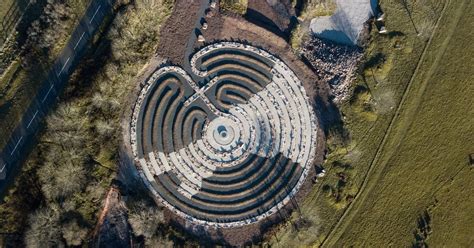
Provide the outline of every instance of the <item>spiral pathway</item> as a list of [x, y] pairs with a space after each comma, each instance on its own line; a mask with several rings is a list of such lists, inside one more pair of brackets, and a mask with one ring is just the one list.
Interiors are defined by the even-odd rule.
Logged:
[[141, 91], [135, 105], [131, 122], [131, 145], [135, 163], [148, 188], [160, 202], [180, 216], [197, 224], [224, 227], [236, 227], [256, 222], [276, 212], [291, 200], [303, 183], [310, 169], [315, 153], [317, 130], [315, 114], [300, 80], [282, 61], [262, 49], [235, 42], [220, 42], [205, 47], [192, 56], [191, 61], [194, 76], [199, 79], [196, 83], [183, 69], [175, 66], [168, 66], [158, 69], [147, 81]]

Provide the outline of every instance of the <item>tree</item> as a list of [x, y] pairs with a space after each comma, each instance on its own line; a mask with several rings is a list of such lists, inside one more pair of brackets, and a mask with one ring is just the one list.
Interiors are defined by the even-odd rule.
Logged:
[[86, 228], [79, 226], [76, 220], [74, 220], [67, 223], [63, 224], [62, 228], [63, 238], [65, 239], [68, 246], [79, 246], [83, 243], [87, 236], [88, 232], [87, 228]]
[[146, 240], [151, 239], [155, 234], [158, 228], [159, 224], [163, 222], [164, 219], [163, 212], [159, 210], [156, 206], [151, 206], [140, 200], [136, 205], [132, 207], [129, 216], [129, 222], [133, 230], [133, 233], [137, 236], [144, 236]]
[[39, 247], [43, 247], [60, 246], [62, 243], [60, 239], [61, 238], [60, 234], [59, 215], [57, 206], [55, 207], [41, 208], [32, 214], [29, 218], [29, 228], [26, 232], [25, 236], [25, 240], [26, 246], [34, 248]]
[[85, 181], [86, 173], [84, 168], [82, 164], [75, 164], [71, 162], [65, 162], [65, 163], [57, 165], [53, 163], [46, 163], [39, 171], [39, 177], [42, 183], [42, 190], [46, 197], [50, 201], [54, 201], [59, 200], [61, 201], [77, 192], [81, 191], [84, 185]]

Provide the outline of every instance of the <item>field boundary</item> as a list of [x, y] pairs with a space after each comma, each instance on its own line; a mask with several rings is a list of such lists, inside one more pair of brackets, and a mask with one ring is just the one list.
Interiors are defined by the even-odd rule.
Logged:
[[[393, 129], [402, 109], [406, 100], [407, 99], [413, 84], [418, 74], [418, 72], [423, 63], [426, 56], [427, 52], [431, 45], [433, 39], [438, 30], [439, 24], [445, 13], [447, 8], [451, 1], [452, 0], [446, 0], [442, 10], [438, 19], [437, 20], [432, 32], [427, 43], [424, 48], [422, 54], [419, 59], [417, 65], [413, 74], [408, 84], [405, 89], [401, 99], [387, 129], [383, 138], [371, 163], [361, 186], [357, 193], [352, 202], [344, 211], [343, 215], [339, 218], [338, 222], [334, 225], [330, 232], [324, 239], [318, 247], [333, 247], [340, 235], [341, 226], [346, 219], [347, 218], [352, 218], [353, 217], [348, 217], [354, 205], [359, 202], [359, 198], [363, 197], [363, 193], [369, 193], [366, 191], [364, 191], [368, 184], [370, 176], [375, 168], [375, 164], [377, 163], [390, 134]], [[352, 213], [357, 210], [356, 208]]]
[[[5, 32], [5, 39], [2, 38], [4, 37], [0, 37], [0, 51], [4, 51], [6, 44], [8, 44], [8, 42], [13, 36], [14, 32], [13, 32], [18, 25], [22, 20], [25, 14], [30, 6], [35, 0], [29, 0], [29, 1], [26, 7], [22, 10], [16, 10], [22, 12], [20, 16], [19, 15], [18, 20], [14, 21], [13, 25], [4, 26], [3, 23], [5, 22], [5, 18], [3, 18], [1, 22], [2, 26], [2, 30], [1, 31]], [[14, 2], [10, 8], [11, 9], [15, 4]]]

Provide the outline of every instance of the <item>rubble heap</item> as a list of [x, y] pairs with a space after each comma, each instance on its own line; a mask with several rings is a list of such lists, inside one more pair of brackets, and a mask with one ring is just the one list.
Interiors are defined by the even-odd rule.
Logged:
[[336, 102], [339, 102], [347, 97], [348, 90], [353, 79], [359, 60], [363, 57], [362, 49], [356, 46], [341, 45], [328, 41], [320, 39], [315, 37], [304, 44], [302, 51], [302, 56], [310, 62], [318, 77], [326, 82], [328, 82], [332, 90], [332, 94], [334, 97]]

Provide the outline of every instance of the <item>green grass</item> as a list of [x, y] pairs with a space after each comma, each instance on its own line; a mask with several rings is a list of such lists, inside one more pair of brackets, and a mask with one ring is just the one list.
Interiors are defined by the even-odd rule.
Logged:
[[301, 14], [300, 17], [304, 20], [309, 20], [309, 21], [314, 18], [322, 16], [328, 16], [332, 15], [335, 11], [337, 7], [336, 3], [332, 0], [315, 0], [313, 1], [308, 1], [305, 5], [304, 9]]
[[[298, 18], [300, 23], [292, 30], [290, 40], [290, 44], [293, 50], [298, 54], [301, 46], [305, 39], [309, 38], [309, 25], [312, 19], [322, 16], [328, 16], [332, 15], [335, 11], [337, 7], [333, 0], [317, 0], [313, 1], [309, 0], [311, 1], [307, 1], [303, 4], [303, 8]], [[292, 2], [293, 6], [296, 4], [296, 1]]]
[[470, 42], [474, 37], [472, 31], [474, 20], [474, 6], [466, 1], [450, 2], [450, 3], [430, 46], [408, 92], [403, 104], [377, 160], [375, 162], [373, 171], [369, 176], [366, 187], [360, 198], [343, 221], [336, 233], [327, 243], [328, 247], [345, 245], [365, 246], [390, 245], [398, 247], [409, 246], [416, 241], [413, 233], [417, 228], [417, 219], [427, 210], [431, 220], [431, 232], [425, 241], [430, 246], [468, 247], [474, 244], [472, 233], [474, 226], [474, 209], [473, 188], [469, 186], [474, 180], [473, 168], [468, 166], [468, 155], [473, 152], [474, 114], [473, 102], [474, 90], [474, 74], [471, 67], [471, 56], [474, 52], [474, 47]]
[[248, 4], [248, 0], [222, 0], [224, 1], [220, 1], [220, 7], [225, 10], [233, 12], [238, 14], [243, 15], [246, 13]]
[[[358, 192], [362, 184], [390, 123], [403, 94], [414, 72], [426, 44], [426, 39], [416, 33], [406, 12], [397, 1], [383, 1], [382, 8], [387, 15], [386, 26], [391, 33], [387, 35], [378, 35], [374, 27], [371, 35], [372, 39], [365, 51], [366, 61], [378, 54], [382, 54], [384, 58], [373, 66], [369, 67], [358, 76], [354, 83], [354, 88], [359, 86], [367, 88], [367, 92], [355, 96], [356, 100], [343, 103], [340, 109], [344, 116], [344, 124], [350, 132], [350, 141], [347, 146], [331, 150], [327, 160], [324, 165], [327, 171], [326, 177], [320, 179], [314, 188], [300, 205], [301, 215], [294, 213], [288, 222], [283, 224], [279, 231], [269, 242], [278, 248], [297, 244], [301, 246], [319, 245], [327, 236]], [[425, 1], [411, 6], [413, 19], [416, 24], [428, 19], [435, 22], [437, 18], [432, 18], [433, 11], [439, 15], [444, 2], [434, 1]], [[292, 224], [300, 218], [305, 218], [314, 224], [304, 229], [296, 230]], [[345, 183], [340, 182], [341, 172], [347, 178]]]
[[0, 2], [0, 20], [4, 20], [3, 19], [7, 13], [10, 7], [16, 0], [4, 0]]
[[[3, 74], [3, 75], [0, 76], [0, 87], [1, 85], [0, 92], [0, 100], [2, 100], [6, 98], [8, 98], [8, 94], [12, 92], [10, 89], [13, 88], [17, 88], [17, 85], [13, 85], [14, 81], [13, 79], [17, 76], [16, 75], [20, 70], [20, 62], [18, 61], [13, 61]], [[0, 101], [0, 105], [2, 105], [1, 103]]]

